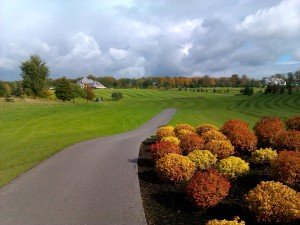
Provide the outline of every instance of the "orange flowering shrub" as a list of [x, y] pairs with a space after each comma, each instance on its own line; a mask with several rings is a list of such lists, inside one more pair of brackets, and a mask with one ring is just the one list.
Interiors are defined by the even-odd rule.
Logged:
[[217, 157], [209, 151], [207, 150], [195, 150], [191, 152], [186, 156], [188, 157], [195, 163], [197, 167], [201, 170], [207, 169], [214, 165], [217, 161]]
[[300, 193], [279, 182], [269, 181], [263, 181], [249, 192], [245, 197], [245, 199], [249, 209], [254, 212], [256, 217], [259, 222], [282, 222], [286, 223], [292, 221], [300, 219]]
[[222, 130], [222, 131], [227, 137], [236, 150], [240, 152], [251, 152], [255, 150], [257, 145], [257, 139], [253, 132], [249, 130], [248, 125], [247, 123], [241, 120], [229, 120], [223, 125]]
[[272, 172], [276, 180], [277, 180], [290, 186], [300, 188], [300, 152], [298, 151], [281, 151], [283, 152], [279, 152], [278, 156], [273, 162], [271, 165]]
[[200, 171], [195, 174], [191, 179], [186, 187], [186, 191], [187, 195], [196, 206], [203, 208], [211, 207], [217, 205], [228, 193], [231, 185], [229, 181], [223, 176], [214, 170], [210, 169], [206, 171]]
[[261, 147], [267, 147], [276, 148], [278, 143], [277, 143], [280, 136], [284, 133], [285, 129], [285, 125], [284, 124], [279, 117], [271, 116], [261, 118], [254, 127], [255, 134], [256, 134], [258, 138], [258, 142]]
[[181, 154], [182, 153], [181, 150], [178, 145], [175, 144], [171, 142], [165, 142], [161, 141], [163, 142], [158, 142], [151, 145], [150, 148], [150, 153], [153, 159], [156, 160], [157, 160], [166, 155], [166, 154], [173, 153]]
[[221, 132], [214, 130], [210, 130], [212, 131], [208, 131], [202, 134], [203, 140], [204, 138], [205, 143], [210, 142], [212, 140], [227, 140], [226, 136], [221, 133]]
[[180, 146], [183, 152], [183, 154], [187, 155], [189, 153], [194, 150], [199, 149], [203, 149], [204, 145], [204, 141], [201, 137], [196, 134], [192, 134], [181, 137]]
[[179, 145], [180, 144], [180, 140], [176, 137], [172, 136], [166, 136], [168, 137], [164, 137], [160, 140], [162, 141], [169, 142], [175, 143], [173, 144]]
[[214, 126], [216, 125], [208, 124], [204, 124], [199, 126], [196, 128], [196, 133], [201, 136], [202, 134], [208, 131], [213, 131], [211, 130], [217, 131], [219, 130], [218, 127]]
[[287, 129], [290, 130], [300, 131], [300, 115], [290, 118], [287, 120], [285, 122]]
[[289, 130], [284, 132], [283, 132], [281, 136], [279, 136], [277, 143], [278, 149], [291, 150], [300, 150], [300, 131]]
[[164, 126], [162, 127], [161, 127], [157, 130], [156, 135], [157, 139], [160, 140], [164, 137], [173, 136], [175, 136], [174, 127], [170, 126]]
[[234, 148], [228, 140], [213, 140], [207, 143], [206, 142], [204, 149], [206, 149], [210, 151], [214, 154], [220, 159], [225, 158], [229, 156], [234, 154], [235, 153]]
[[237, 217], [235, 218], [233, 219], [235, 220], [219, 220], [213, 219], [215, 220], [210, 220], [205, 224], [208, 225], [245, 225], [247, 224], [243, 221], [239, 219], [241, 218]]
[[159, 177], [164, 180], [167, 180], [175, 182], [180, 182], [189, 180], [193, 175], [196, 169], [195, 163], [191, 161], [188, 157], [180, 155], [173, 153], [171, 153], [166, 155], [159, 159], [156, 163], [156, 170]]
[[195, 132], [195, 128], [192, 126], [188, 124], [176, 124], [174, 128], [175, 133], [177, 134], [179, 130], [189, 130], [193, 132]]

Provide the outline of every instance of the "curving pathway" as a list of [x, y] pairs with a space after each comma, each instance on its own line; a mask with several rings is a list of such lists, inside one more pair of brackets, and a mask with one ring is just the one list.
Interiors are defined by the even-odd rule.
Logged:
[[76, 144], [63, 150], [17, 178], [11, 183], [0, 189], [0, 225], [7, 225], [119, 225], [142, 225], [146, 224], [140, 193], [139, 182], [137, 172], [137, 160], [141, 141], [150, 136], [158, 127], [167, 123], [175, 113], [175, 109], [168, 109], [163, 111], [141, 127], [133, 131], [118, 135], [96, 139]]

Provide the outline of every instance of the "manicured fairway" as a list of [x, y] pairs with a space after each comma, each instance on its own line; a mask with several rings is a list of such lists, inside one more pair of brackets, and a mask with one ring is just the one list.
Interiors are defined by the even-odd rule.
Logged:
[[102, 136], [106, 136], [131, 130], [141, 125], [163, 109], [172, 107], [178, 110], [171, 123], [187, 122], [196, 125], [203, 123], [212, 123], [220, 127], [227, 119], [237, 118], [245, 119], [252, 127], [261, 115], [278, 115], [284, 119], [300, 112], [300, 93], [296, 93], [290, 96], [286, 95], [266, 95], [258, 93], [250, 97], [244, 96], [237, 96], [239, 89], [230, 89], [229, 93], [198, 92], [170, 90], [169, 91], [128, 89], [123, 91], [124, 99], [118, 102], [110, 101], [111, 90], [102, 90], [96, 91], [97, 95], [103, 97], [106, 101], [99, 103], [87, 103], [79, 99], [76, 104], [50, 101], [19, 100], [13, 103], [4, 103], [1, 99], [0, 106], [0, 186], [4, 185], [18, 175], [65, 147], [77, 142]]

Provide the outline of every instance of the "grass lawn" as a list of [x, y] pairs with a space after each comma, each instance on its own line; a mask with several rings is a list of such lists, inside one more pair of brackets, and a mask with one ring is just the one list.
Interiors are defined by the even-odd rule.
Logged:
[[111, 101], [110, 96], [113, 90], [97, 90], [96, 94], [106, 100], [101, 103], [86, 103], [80, 99], [75, 103], [64, 103], [56, 101], [46, 101], [25, 99], [17, 100], [13, 103], [6, 103], [0, 99], [0, 187], [4, 185], [23, 172], [67, 146], [88, 139], [119, 133], [137, 128], [163, 109], [170, 107], [178, 110], [171, 123], [187, 122], [193, 125], [204, 123], [212, 123], [220, 127], [227, 119], [238, 118], [248, 121], [252, 126], [262, 115], [277, 115], [284, 119], [300, 112], [300, 93], [296, 93], [290, 96], [286, 95], [266, 95], [259, 93], [249, 97], [238, 95], [240, 89], [230, 89], [230, 93], [213, 93], [211, 89], [207, 92], [200, 92], [169, 90], [168, 91], [154, 90], [127, 89], [122, 91], [124, 95], [124, 99], [118, 102]]

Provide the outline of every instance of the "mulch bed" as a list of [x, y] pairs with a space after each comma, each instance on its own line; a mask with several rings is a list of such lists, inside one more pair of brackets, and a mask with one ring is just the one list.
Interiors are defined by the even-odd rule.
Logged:
[[255, 218], [244, 205], [243, 197], [248, 191], [256, 186], [261, 180], [272, 180], [270, 176], [269, 177], [270, 172], [267, 167], [255, 167], [255, 169], [251, 168], [251, 173], [231, 183], [232, 187], [228, 196], [220, 203], [216, 206], [205, 210], [197, 208], [187, 199], [185, 194], [183, 191], [183, 185], [176, 185], [162, 181], [157, 177], [154, 166], [155, 166], [149, 152], [148, 153], [149, 145], [155, 140], [151, 139], [147, 139], [141, 146], [139, 154], [138, 165], [138, 170], [140, 186], [144, 209], [148, 225], [171, 225], [175, 224], [194, 225], [205, 225], [206, 221], [212, 219], [223, 219], [232, 220], [235, 216], [239, 216], [248, 225], [260, 224], [261, 225], [265, 225], [268, 223], [258, 223]]

